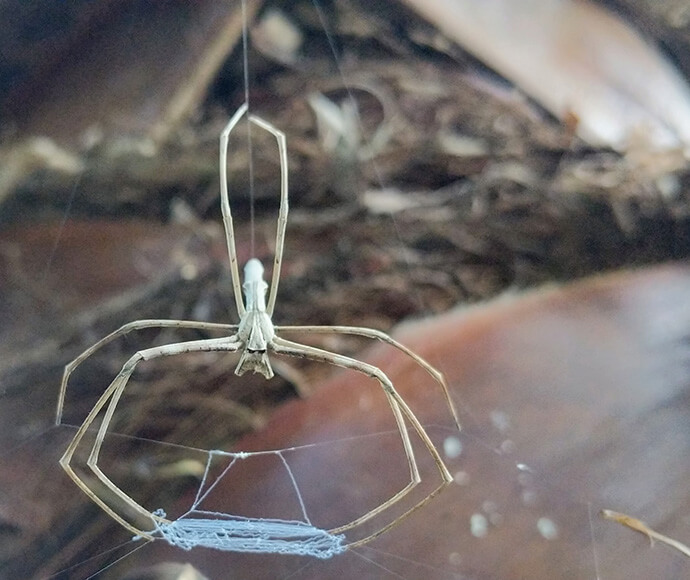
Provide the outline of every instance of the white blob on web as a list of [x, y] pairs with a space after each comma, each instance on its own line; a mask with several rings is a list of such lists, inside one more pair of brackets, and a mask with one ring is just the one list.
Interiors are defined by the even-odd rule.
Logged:
[[482, 513], [476, 513], [471, 516], [470, 521], [470, 531], [473, 536], [477, 538], [482, 538], [487, 536], [488, 532], [488, 520]]
[[[201, 510], [199, 506], [239, 459], [244, 459], [255, 454], [247, 453], [230, 453], [216, 450], [209, 452], [203, 477], [191, 509], [175, 520], [168, 521], [163, 510], [154, 511], [155, 521], [151, 535], [162, 538], [172, 545], [187, 550], [197, 547], [203, 547], [232, 552], [265, 553], [312, 556], [321, 559], [327, 559], [346, 550], [345, 535], [335, 535], [312, 525], [307, 515], [304, 503], [291, 469], [280, 451], [267, 452], [277, 455], [281, 460], [290, 478], [302, 512], [304, 520], [288, 520], [245, 517], [218, 512]], [[229, 457], [233, 459], [212, 484], [206, 486], [213, 456]]]
[[458, 437], [454, 436], [449, 436], [444, 439], [443, 444], [443, 450], [446, 458], [451, 459], [457, 458], [461, 455], [463, 447], [462, 442]]
[[554, 521], [549, 518], [545, 517], [540, 517], [537, 522], [537, 528], [539, 532], [544, 538], [548, 540], [552, 540], [557, 539], [558, 535], [558, 528]]

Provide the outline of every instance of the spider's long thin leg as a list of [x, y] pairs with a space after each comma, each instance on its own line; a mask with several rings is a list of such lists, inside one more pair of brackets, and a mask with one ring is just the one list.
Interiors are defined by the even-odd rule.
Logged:
[[435, 368], [423, 358], [407, 347], [394, 339], [384, 332], [373, 329], [361, 327], [339, 326], [291, 326], [283, 327], [277, 326], [275, 328], [277, 332], [306, 332], [318, 334], [326, 334], [331, 333], [356, 335], [379, 340], [399, 350], [409, 357], [424, 369], [441, 387], [448, 407], [451, 413], [458, 430], [462, 430], [457, 410], [451, 398], [447, 382], [443, 374]]
[[[413, 449], [403, 415], [397, 402], [390, 393], [383, 389], [393, 412], [406, 456], [410, 473], [410, 480], [408, 484], [385, 502], [356, 519], [348, 523], [329, 531], [329, 533], [341, 533], [357, 526], [376, 516], [407, 495], [421, 480]], [[291, 343], [291, 351], [278, 344], [275, 353], [308, 358], [312, 358], [321, 362], [330, 362], [323, 354], [317, 358], [308, 354], [296, 343]], [[359, 365], [354, 370], [360, 370]], [[358, 362], [353, 359], [354, 364]]]
[[219, 161], [220, 175], [220, 185], [221, 207], [229, 257], [234, 296], [239, 317], [242, 318], [245, 312], [245, 306], [242, 298], [241, 283], [235, 242], [233, 222], [229, 200], [227, 174], [227, 156], [229, 135], [248, 110], [248, 105], [245, 101], [237, 110], [221, 133], [220, 138], [220, 157]]
[[96, 419], [104, 406], [109, 403], [101, 423], [94, 444], [87, 460], [87, 465], [103, 484], [135, 512], [144, 517], [153, 520], [161, 520], [135, 501], [118, 487], [105, 475], [97, 464], [99, 453], [105, 436], [118, 402], [131, 376], [139, 362], [161, 357], [193, 352], [225, 351], [232, 352], [237, 351], [243, 344], [228, 337], [209, 339], [171, 344], [138, 351], [124, 364], [121, 370], [96, 403], [76, 433], [60, 460], [61, 466], [82, 490], [98, 505], [113, 518], [135, 534], [150, 538], [148, 533], [137, 528], [128, 522], [95, 493], [84, 480], [79, 477], [72, 467], [71, 462], [74, 454], [85, 434]]
[[[87, 496], [113, 519], [118, 522], [131, 532], [138, 535], [142, 535], [150, 539], [152, 538], [145, 534], [141, 534], [141, 531], [125, 520], [117, 513], [92, 490], [85, 481], [80, 478], [71, 466], [72, 457], [77, 447], [88, 428], [95, 419], [102, 407], [113, 394], [119, 385], [117, 377], [109, 386], [91, 411], [78, 431], [60, 460], [60, 464], [68, 475]], [[143, 510], [142, 506], [138, 506]]]
[[[412, 468], [415, 473], [417, 468], [412, 447], [404, 423], [400, 425], [399, 412], [408, 420], [433, 458], [443, 482], [421, 500], [394, 520], [372, 534], [349, 544], [350, 547], [366, 543], [382, 534], [402, 520], [423, 506], [452, 481], [452, 477], [436, 448], [423, 427], [412, 411], [395, 389], [392, 383], [382, 370], [374, 366], [346, 356], [290, 341], [276, 336], [270, 346], [278, 354], [305, 358], [354, 370], [378, 381], [389, 399], [400, 428], [404, 449]], [[329, 533], [339, 533], [355, 527], [388, 509], [408, 493], [417, 483], [413, 474], [412, 480], [405, 488], [369, 512], [349, 523], [329, 531]]]
[[115, 339], [130, 332], [150, 328], [187, 328], [203, 330], [218, 330], [233, 331], [237, 329], [237, 325], [233, 325], [192, 321], [170, 320], [159, 320], [151, 319], [149, 320], [138, 320], [124, 325], [109, 334], [87, 349], [71, 362], [67, 364], [64, 370], [61, 385], [56, 413], [56, 426], [61, 423], [67, 386], [70, 376], [79, 365], [101, 348]]
[[[231, 269], [231, 273], [238, 314], [241, 318], [245, 311], [245, 306], [242, 300], [241, 285], [234, 234], [234, 230], [229, 199], [227, 175], [227, 157], [229, 136], [243, 116], [247, 113], [248, 107], [246, 101], [235, 113], [221, 133], [220, 140], [220, 167], [221, 205]], [[267, 307], [267, 311], [270, 317], [274, 309], [280, 275], [288, 210], [288, 165], [286, 139], [285, 134], [270, 123], [255, 115], [249, 115], [249, 121], [270, 133], [275, 137], [278, 145], [281, 171], [280, 206], [277, 227], [275, 257], [271, 284]]]
[[256, 115], [249, 115], [250, 121], [272, 134], [276, 139], [278, 145], [281, 171], [280, 200], [280, 206], [277, 227], [274, 264], [267, 307], [267, 312], [270, 318], [273, 314], [277, 293], [281, 269], [288, 212], [288, 165], [286, 141], [286, 137], [284, 133], [271, 124]]

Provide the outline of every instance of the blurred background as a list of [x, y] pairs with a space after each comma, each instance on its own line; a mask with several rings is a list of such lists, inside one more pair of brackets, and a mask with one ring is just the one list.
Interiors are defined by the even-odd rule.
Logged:
[[[479, 303], [492, 332], [503, 333], [499, 314], [524, 317], [523, 301], [508, 311], [490, 300], [507, 293], [527, 293], [531, 318], [550, 313], [534, 336], [608, 381], [588, 379], [586, 395], [577, 364], [551, 372], [570, 373], [561, 386], [551, 374], [553, 405], [525, 418], [531, 444], [557, 462], [544, 464], [563, 472], [567, 448], [607, 450], [601, 461], [615, 473], [640, 457], [623, 447], [627, 428], [670, 400], [683, 418], [690, 314], [686, 261], [690, 248], [690, 88], [690, 9], [683, 0], [598, 2], [542, 0], [502, 1], [246, 1], [249, 29], [248, 72], [251, 109], [287, 134], [291, 209], [275, 324], [347, 324], [389, 330], [400, 321], [432, 316], [450, 334], [426, 355], [447, 374], [467, 420], [480, 458], [493, 456], [480, 416], [492, 423], [486, 384], [506, 386], [515, 372], [529, 395], [541, 356], [524, 354], [526, 330], [510, 322], [516, 340], [488, 340], [470, 358], [497, 356], [485, 375], [464, 367], [453, 374], [469, 330], [455, 308]], [[144, 548], [108, 569], [121, 555], [107, 552], [129, 536], [91, 505], [56, 465], [75, 429], [52, 426], [63, 366], [101, 337], [130, 320], [158, 317], [236, 323], [218, 200], [218, 134], [245, 97], [240, 2], [107, 0], [68, 2], [0, 0], [0, 458], [0, 577], [18, 578], [194, 578], [174, 566], [141, 572], [146, 563], [188, 560], [183, 555]], [[227, 448], [257, 429], [270, 440], [275, 408], [295, 404], [287, 418], [332, 409], [318, 397], [333, 369], [286, 361], [276, 363], [281, 376], [270, 382], [251, 376], [229, 382], [236, 360], [183, 357], [147, 367], [130, 388], [110, 429], [116, 433], [204, 449]], [[573, 475], [550, 479], [555, 503], [574, 508], [572, 535], [539, 559], [543, 567], [494, 558], [489, 546], [483, 564], [417, 553], [418, 568], [365, 565], [353, 556], [303, 572], [276, 559], [239, 561], [231, 575], [226, 565], [194, 563], [209, 578], [341, 577], [584, 578], [646, 578], [649, 572], [624, 554], [601, 574], [594, 563], [588, 509], [596, 491], [561, 493]], [[255, 130], [252, 137], [254, 185], [251, 197], [245, 129], [232, 135], [228, 165], [240, 263], [253, 254], [271, 264], [279, 190], [279, 162], [274, 138]], [[149, 483], [156, 498], [178, 498], [199, 482], [198, 464], [188, 463], [171, 448], [118, 439], [103, 459], [126, 487]], [[89, 361], [70, 384], [64, 423], [78, 426], [129, 354], [147, 346], [201, 337], [199, 332], [145, 331], [118, 341]], [[674, 498], [650, 515], [684, 529], [689, 498], [677, 473], [662, 488], [646, 487], [648, 495]], [[666, 464], [685, 463], [686, 422], [655, 418], [652, 441], [679, 443], [658, 453]], [[623, 273], [600, 286], [577, 286], [557, 299], [529, 292], [546, 284], [563, 284], [616, 270]], [[592, 420], [592, 439], [570, 438], [567, 429], [579, 417], [564, 401], [607, 410]], [[643, 399], [624, 421], [603, 424], [629, 402], [626, 381], [639, 378], [658, 398]], [[345, 337], [318, 337], [316, 344], [345, 354], [361, 353], [367, 342]], [[662, 577], [681, 577], [689, 566], [672, 552], [649, 568]], [[547, 453], [537, 434], [542, 421], [564, 429]], [[646, 539], [620, 529], [632, 552], [646, 559]], [[404, 534], [386, 549], [406, 554], [419, 540]], [[512, 482], [514, 461], [481, 472]], [[524, 547], [520, 528], [507, 526], [506, 546]], [[562, 560], [584, 541], [583, 565]], [[581, 331], [561, 323], [562, 312], [584, 324]], [[452, 499], [443, 505], [454, 514], [462, 507]], [[509, 363], [498, 349], [513, 344]], [[414, 331], [407, 342], [424, 347]], [[585, 460], [577, 477], [589, 479]]]

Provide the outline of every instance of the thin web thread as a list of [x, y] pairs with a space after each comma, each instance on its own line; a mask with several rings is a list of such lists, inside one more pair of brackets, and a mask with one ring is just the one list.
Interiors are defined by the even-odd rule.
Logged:
[[[356, 104], [355, 97], [342, 68], [335, 41], [318, 0], [311, 0], [325, 35], [328, 41], [337, 71], [342, 81], [351, 102]], [[382, 175], [376, 162], [371, 142], [366, 136], [361, 116], [358, 108], [355, 104], [353, 109], [363, 143], [366, 148], [368, 158], [379, 186], [384, 187]], [[405, 244], [400, 227], [394, 215], [389, 213], [397, 238], [404, 248]], [[599, 579], [599, 565], [595, 546], [593, 528], [591, 531], [593, 551], [594, 566], [597, 579]], [[415, 289], [413, 293], [415, 299], [421, 308], [425, 309], [426, 305], [420, 291]], [[412, 272], [412, 264], [408, 253], [403, 253], [404, 262], [408, 272]], [[463, 409], [469, 416], [474, 417], [474, 413], [464, 401], [459, 401]], [[502, 456], [500, 450], [479, 440], [480, 444], [493, 450]], [[458, 403], [458, 399], [456, 396], [453, 402]]]
[[84, 174], [82, 171], [76, 178], [71, 189], [63, 214], [62, 218], [59, 225], [58, 230], [52, 245], [49, 257], [44, 267], [43, 272], [42, 284], [46, 284], [55, 256], [60, 244], [65, 227], [71, 213], [72, 207], [75, 200], [78, 187], [82, 180]]
[[[233, 552], [310, 556], [320, 559], [328, 559], [347, 550], [345, 535], [332, 534], [311, 524], [302, 496], [290, 466], [280, 451], [271, 452], [279, 457], [288, 474], [305, 521], [246, 517], [199, 509], [201, 504], [238, 461], [256, 455], [251, 453], [231, 453], [218, 450], [208, 451], [204, 473], [191, 508], [183, 515], [172, 521], [165, 521], [166, 515], [162, 508], [152, 513], [156, 517], [151, 535], [159, 536], [170, 544], [185, 550], [201, 547]], [[218, 456], [231, 458], [230, 463], [206, 490], [213, 458]], [[265, 455], [265, 451], [256, 454]]]
[[250, 215], [250, 249], [251, 257], [256, 257], [255, 250], [255, 184], [253, 154], [252, 137], [252, 124], [248, 117], [251, 110], [250, 104], [249, 87], [248, 39], [248, 24], [246, 0], [242, 0], [241, 4], [242, 16], [242, 36], [243, 58], [244, 96], [247, 107], [246, 125], [247, 129], [248, 157], [249, 185]]
[[[373, 171], [377, 184], [384, 190], [385, 185], [379, 165], [376, 161], [371, 141], [366, 135], [359, 109], [356, 105], [356, 100], [354, 94], [341, 65], [341, 61], [336, 48], [336, 42], [318, 0], [311, 0], [329, 45], [336, 69], [349, 98], [353, 105], [353, 111], [361, 137], [368, 161]], [[407, 248], [402, 231], [392, 211], [389, 216], [397, 239], [403, 248]], [[422, 311], [427, 310], [428, 306], [419, 290], [414, 287], [410, 290], [416, 302]], [[413, 270], [412, 262], [408, 253], [403, 251], [402, 255], [406, 271], [409, 275]], [[474, 418], [474, 414], [467, 404], [456, 396], [454, 400], [455, 405], [459, 403], [466, 414]]]
[[[366, 440], [399, 433], [397, 430], [391, 429], [376, 432], [333, 439], [329, 439], [313, 443], [276, 449], [270, 449], [262, 451], [251, 452], [251, 456], [270, 455], [319, 447], [344, 442]], [[182, 449], [207, 454], [210, 450], [177, 443], [165, 442], [154, 439], [109, 431], [107, 436], [156, 444], [171, 448]], [[53, 429], [61, 427], [77, 430], [81, 426], [67, 423], [48, 427], [45, 431], [27, 440], [30, 441], [47, 433]], [[213, 450], [212, 454], [225, 454], [245, 458], [249, 455], [248, 452], [228, 452]], [[450, 432], [456, 433], [455, 429], [438, 425], [439, 429], [446, 429]], [[500, 451], [496, 447], [486, 446], [490, 449], [500, 455]], [[26, 441], [22, 442], [7, 453], [24, 445]], [[87, 432], [95, 432], [98, 428], [90, 428]], [[0, 458], [4, 457], [4, 453]]]
[[[345, 76], [336, 47], [335, 40], [326, 20], [324, 13], [319, 4], [318, 0], [312, 0], [312, 3], [318, 16], [320, 23], [328, 41], [338, 74], [342, 81], [349, 98], [353, 105], [353, 110], [364, 146], [367, 151], [367, 157], [372, 168], [377, 182], [383, 190], [384, 184], [383, 177], [378, 164], [376, 163], [373, 148], [369, 139], [367, 138], [359, 109], [356, 105], [356, 100], [350, 84]], [[394, 215], [389, 213], [397, 237], [401, 244], [405, 246], [402, 234]], [[412, 272], [412, 265], [408, 255], [404, 252], [404, 259], [407, 271]], [[426, 307], [419, 291], [415, 291], [415, 298], [417, 302], [422, 308]]]

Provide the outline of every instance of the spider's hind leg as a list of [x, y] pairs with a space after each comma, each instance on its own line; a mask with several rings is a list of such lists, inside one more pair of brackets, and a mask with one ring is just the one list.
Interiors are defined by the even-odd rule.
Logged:
[[390, 380], [382, 370], [377, 367], [349, 357], [321, 349], [275, 337], [270, 346], [275, 353], [313, 360], [356, 371], [379, 382], [391, 406], [398, 428], [410, 470], [410, 480], [404, 488], [378, 506], [352, 521], [328, 532], [336, 534], [355, 528], [387, 510], [408, 494], [421, 480], [405, 420], [411, 425], [432, 457], [441, 477], [442, 482], [423, 498], [396, 518], [375, 532], [348, 544], [350, 546], [356, 546], [369, 542], [394, 526], [427, 503], [449, 484], [453, 479], [438, 451], [415, 415], [399, 394]]
[[[235, 352], [243, 345], [232, 337], [199, 340], [166, 345], [143, 350], [136, 353], [124, 364], [121, 370], [95, 404], [78, 430], [60, 460], [60, 464], [70, 477], [84, 492], [88, 497], [116, 521], [132, 532], [142, 537], [151, 539], [150, 533], [143, 531], [128, 521], [120, 514], [85, 480], [77, 474], [72, 465], [73, 456], [87, 432], [107, 405], [105, 412], [86, 463], [88, 467], [103, 485], [131, 512], [150, 522], [160, 522], [164, 519], [147, 510], [121, 489], [103, 472], [98, 464], [99, 455], [109, 426], [121, 396], [137, 366], [141, 362], [165, 356], [172, 356], [185, 353], [217, 351]], [[151, 523], [149, 530], [155, 528]]]

